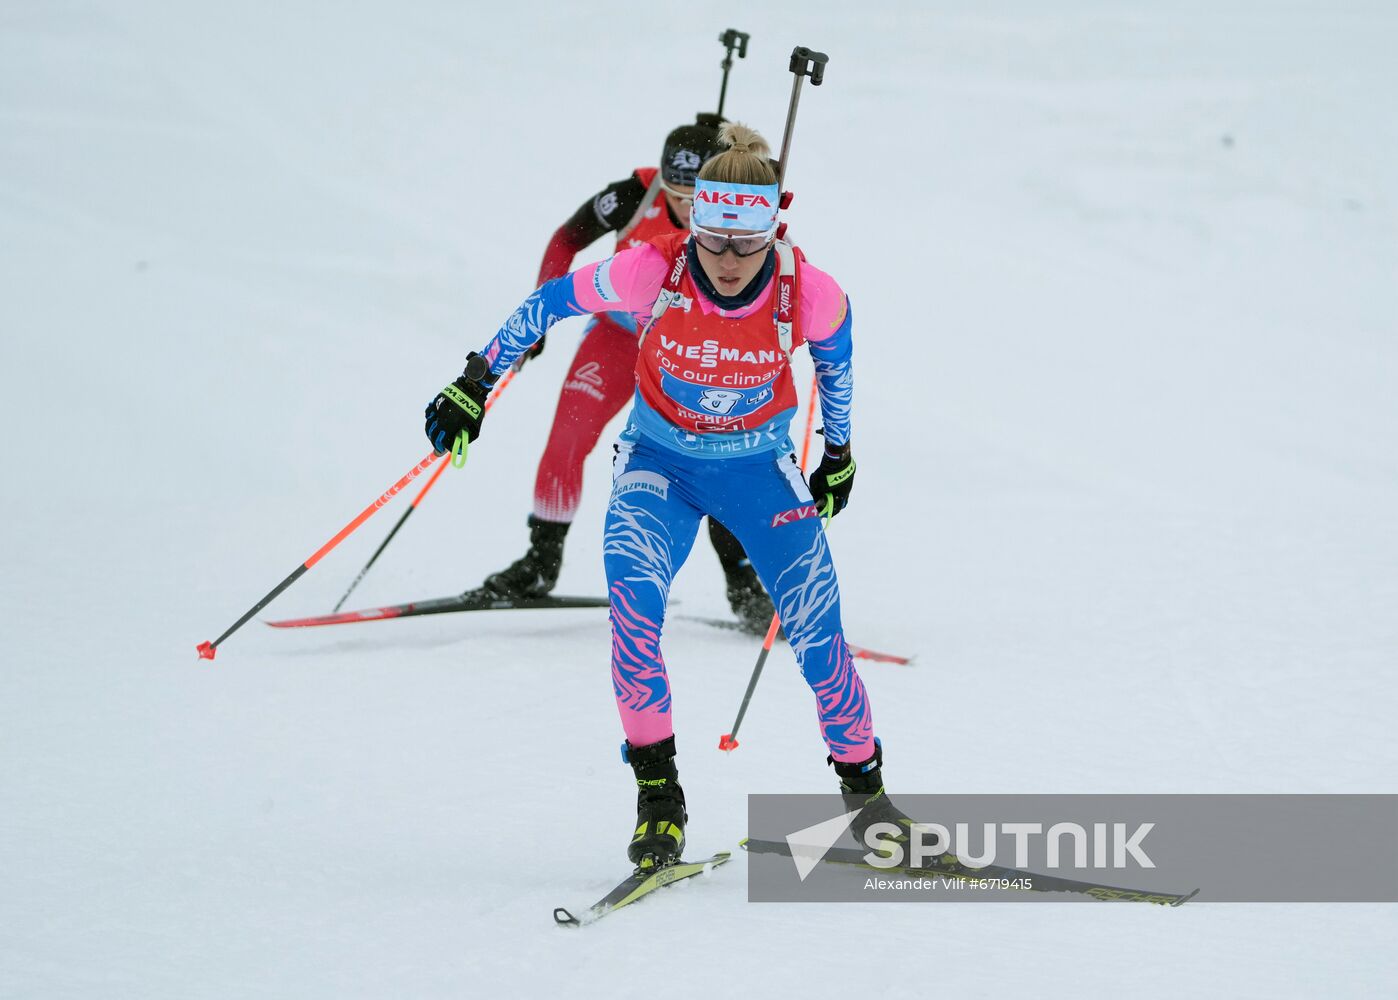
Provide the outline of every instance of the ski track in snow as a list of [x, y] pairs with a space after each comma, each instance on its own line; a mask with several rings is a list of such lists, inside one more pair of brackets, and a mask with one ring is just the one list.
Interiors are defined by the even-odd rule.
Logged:
[[[624, 874], [633, 795], [609, 684], [606, 615], [590, 611], [453, 616], [284, 633], [249, 624], [208, 665], [193, 654], [422, 455], [421, 408], [529, 289], [541, 246], [586, 195], [653, 157], [666, 130], [714, 98], [723, 26], [752, 32], [751, 55], [733, 68], [728, 111], [779, 140], [794, 43], [831, 53], [826, 85], [804, 90], [792, 161], [792, 234], [849, 291], [855, 312], [857, 492], [831, 533], [851, 640], [919, 657], [912, 669], [860, 662], [895, 792], [1393, 792], [1398, 580], [1398, 346], [1392, 332], [1398, 234], [1393, 6], [1204, 4], [802, 5], [799, 10], [491, 7], [426, 2], [400, 10], [293, 2], [272, 8], [93, 1], [0, 10], [0, 260], [7, 482], [0, 691], [0, 998], [848, 995], [869, 992], [940, 996], [1363, 996], [1390, 991], [1398, 973], [1393, 906], [749, 906], [743, 859], [575, 935], [554, 928], [551, 907], [584, 908]], [[717, 753], [757, 651], [754, 640], [675, 622], [666, 644], [694, 855], [736, 847], [750, 793], [831, 791], [812, 701], [786, 648], [775, 650], [733, 756]], [[353, 597], [362, 606], [458, 592], [523, 551], [533, 470], [581, 321], [567, 321], [496, 406], [465, 471], [447, 474]], [[365, 527], [267, 610], [276, 617], [328, 610], [398, 515], [398, 505]], [[610, 449], [594, 454], [559, 591], [602, 594], [600, 535]], [[724, 613], [718, 563], [701, 542], [674, 586], [687, 614]], [[649, 23], [657, 42], [622, 51], [616, 38]]]

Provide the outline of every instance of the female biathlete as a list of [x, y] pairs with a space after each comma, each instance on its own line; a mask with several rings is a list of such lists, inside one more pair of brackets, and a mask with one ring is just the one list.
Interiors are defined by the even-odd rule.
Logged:
[[[545, 596], [555, 587], [561, 566], [564, 542], [580, 501], [584, 464], [606, 424], [634, 394], [637, 349], [637, 322], [626, 312], [611, 310], [597, 313], [585, 329], [561, 391], [549, 437], [536, 474], [533, 512], [529, 518], [530, 546], [526, 554], [505, 569], [487, 577], [474, 593], [507, 598]], [[652, 239], [688, 230], [693, 187], [700, 165], [718, 151], [718, 127], [722, 120], [717, 115], [700, 113], [694, 124], [677, 127], [665, 138], [660, 167], [637, 168], [627, 179], [609, 185], [582, 206], [555, 232], [545, 252], [538, 276], [538, 286], [568, 273], [575, 255], [608, 232], [615, 232], [617, 250], [640, 246]], [[765, 633], [774, 609], [737, 539], [716, 520], [709, 518], [709, 534], [725, 574], [727, 599], [741, 626], [752, 633]], [[542, 352], [543, 337], [516, 362], [516, 367]]]
[[[526, 299], [481, 353], [468, 355], [467, 370], [427, 406], [426, 431], [436, 450], [446, 451], [463, 431], [475, 441], [493, 382], [558, 319], [586, 313], [625, 311], [642, 323], [633, 407], [618, 443], [603, 543], [612, 625], [612, 679], [625, 736], [623, 755], [633, 768], [639, 790], [637, 821], [627, 855], [641, 868], [678, 860], [684, 844], [685, 802], [676, 769], [670, 690], [659, 642], [672, 578], [691, 550], [702, 516], [715, 516], [738, 536], [776, 606], [802, 673], [816, 697], [819, 724], [849, 808], [861, 810], [853, 824], [857, 837], [873, 822], [911, 823], [883, 794], [881, 746], [874, 737], [868, 698], [841, 631], [839, 588], [820, 519], [846, 506], [856, 466], [851, 455], [852, 353], [850, 304], [834, 279], [806, 262], [798, 250], [776, 240], [778, 189], [767, 142], [746, 126], [728, 123], [719, 132], [725, 150], [704, 164], [698, 175], [689, 233], [666, 234], [545, 284]], [[826, 439], [823, 459], [806, 484], [787, 433], [797, 404], [788, 355], [804, 342], [812, 351]]]

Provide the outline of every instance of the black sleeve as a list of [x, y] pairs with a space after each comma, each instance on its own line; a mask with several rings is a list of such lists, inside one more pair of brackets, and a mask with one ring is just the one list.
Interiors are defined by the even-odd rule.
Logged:
[[564, 225], [570, 243], [580, 247], [588, 245], [610, 232], [617, 232], [626, 226], [643, 200], [647, 189], [633, 173], [629, 178], [610, 184], [589, 201], [583, 204]]

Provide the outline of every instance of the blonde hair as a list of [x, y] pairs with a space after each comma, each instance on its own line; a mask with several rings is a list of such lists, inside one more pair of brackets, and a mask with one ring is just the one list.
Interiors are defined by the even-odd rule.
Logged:
[[704, 163], [698, 175], [701, 179], [743, 184], [768, 185], [777, 183], [776, 172], [770, 159], [771, 151], [770, 145], [756, 130], [737, 122], [725, 122], [719, 129], [719, 144], [728, 148]]

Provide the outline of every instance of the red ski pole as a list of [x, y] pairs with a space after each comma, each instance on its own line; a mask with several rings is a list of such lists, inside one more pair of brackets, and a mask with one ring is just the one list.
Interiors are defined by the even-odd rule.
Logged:
[[816, 403], [818, 392], [818, 377], [813, 373], [811, 388], [809, 395], [806, 419], [806, 425], [800, 462], [803, 474], [808, 467], [809, 451], [813, 436]]
[[[721, 735], [718, 749], [730, 752], [739, 746], [737, 734], [780, 626], [778, 614], [774, 613], [731, 732]], [[808, 465], [809, 451], [812, 440], [818, 387], [817, 378], [813, 375], [808, 404], [806, 426], [801, 457], [801, 467], [804, 473]], [[824, 521], [828, 525], [828, 515]]]
[[[331, 551], [436, 461], [448, 455], [431, 452], [374, 501], [225, 631], [216, 640], [203, 642], [196, 647], [200, 658], [211, 660], [215, 658], [217, 647]], [[464, 433], [458, 442], [464, 444]]]
[[[353, 591], [362, 580], [415, 509], [440, 478], [451, 463], [445, 463], [437, 469], [418, 493], [334, 607], [332, 613], [338, 612]], [[495, 401], [517, 374], [517, 370], [511, 369], [502, 378], [485, 402], [485, 410], [487, 414]]]

